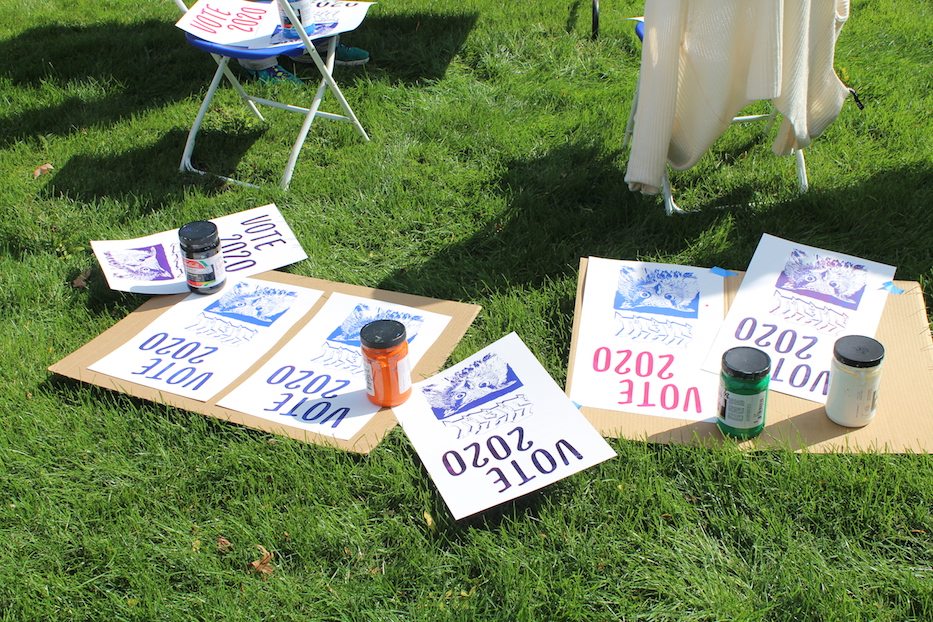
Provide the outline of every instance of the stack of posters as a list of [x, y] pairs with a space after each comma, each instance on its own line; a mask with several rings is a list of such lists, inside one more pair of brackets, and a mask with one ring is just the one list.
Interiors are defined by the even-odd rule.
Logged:
[[[202, 39], [215, 43], [252, 49], [263, 48], [295, 42], [298, 38], [296, 34], [283, 29], [276, 0], [198, 0], [175, 25], [181, 29]], [[301, 15], [308, 36], [312, 40], [354, 30], [360, 25], [373, 2], [346, 2], [338, 0], [321, 2], [316, 0], [308, 3], [308, 15]]]

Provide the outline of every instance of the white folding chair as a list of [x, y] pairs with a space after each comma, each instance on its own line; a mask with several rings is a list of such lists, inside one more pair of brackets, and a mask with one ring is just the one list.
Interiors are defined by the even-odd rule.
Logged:
[[[326, 54], [326, 60], [322, 59], [316, 48], [303, 28], [295, 28], [300, 36], [298, 41], [266, 48], [254, 49], [212, 43], [186, 32], [186, 38], [189, 44], [211, 54], [218, 66], [188, 135], [179, 170], [205, 175], [209, 174], [194, 167], [191, 161], [197, 134], [221, 80], [224, 76], [257, 119], [265, 121], [255, 104], [261, 104], [304, 115], [304, 120], [290, 153], [280, 185], [283, 190], [288, 189], [298, 157], [314, 119], [320, 118], [351, 123], [364, 140], [369, 141], [368, 136], [332, 76], [337, 40], [337, 36], [331, 36]], [[229, 67], [229, 61], [233, 58], [257, 59], [282, 55], [294, 57], [306, 52], [310, 55], [322, 78], [309, 107], [303, 107], [248, 95]], [[320, 104], [328, 88], [334, 94], [344, 114], [336, 114], [319, 111]], [[299, 20], [287, 0], [276, 0], [282, 6], [292, 23], [299, 24]], [[183, 0], [173, 0], [183, 14], [189, 10]], [[256, 185], [217, 175], [229, 182], [252, 187]]]
[[[662, 178], [662, 190], [665, 209], [667, 215], [685, 212], [674, 203], [669, 176], [668, 167], [666, 167]], [[801, 194], [808, 191], [808, 183], [805, 159], [802, 149], [794, 149], [795, 163], [798, 180], [798, 187]], [[771, 129], [778, 113], [777, 109], [772, 106], [772, 111], [768, 114], [737, 116], [732, 119], [732, 124], [768, 120], [763, 133], [767, 134]], [[634, 132], [635, 119], [637, 108], [640, 80], [640, 75], [636, 86], [624, 135], [623, 149], [627, 147]], [[627, 18], [636, 22], [635, 32], [640, 41], [644, 42], [644, 21], [641, 17]], [[598, 4], [593, 5], [598, 14]]]

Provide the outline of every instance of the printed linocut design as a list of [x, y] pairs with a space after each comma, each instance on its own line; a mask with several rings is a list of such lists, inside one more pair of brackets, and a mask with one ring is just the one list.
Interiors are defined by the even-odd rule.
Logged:
[[297, 298], [297, 293], [272, 287], [251, 285], [244, 282], [239, 282], [203, 310], [197, 318], [197, 322], [185, 328], [200, 336], [218, 339], [227, 345], [236, 346], [253, 340], [263, 328], [267, 328], [288, 311]]
[[625, 266], [621, 269], [614, 304], [615, 309], [623, 311], [636, 311], [640, 313], [690, 318], [697, 318], [699, 306], [699, 281], [694, 273], [663, 269], [651, 269], [647, 268], [637, 269]]
[[319, 362], [328, 367], [345, 370], [355, 374], [363, 374], [360, 332], [363, 326], [372, 321], [385, 319], [396, 320], [404, 324], [406, 328], [406, 340], [410, 344], [416, 339], [425, 320], [424, 316], [362, 303], [357, 305], [341, 324], [332, 331], [322, 345], [320, 354], [311, 360]]
[[113, 273], [116, 278], [151, 282], [173, 280], [176, 274], [182, 273], [179, 257], [175, 257], [174, 263], [161, 244], [118, 251], [104, 251], [104, 256]]
[[841, 334], [846, 328], [849, 318], [848, 310], [857, 310], [866, 287], [868, 271], [865, 266], [834, 258], [814, 254], [812, 258], [806, 251], [795, 249], [791, 254], [776, 282], [775, 297], [777, 305], [770, 313], [781, 316], [788, 321], [812, 327], [818, 331], [830, 334]]
[[457, 432], [457, 438], [479, 434], [508, 423], [512, 423], [531, 415], [531, 404], [525, 396], [515, 392], [524, 385], [509, 365], [496, 354], [489, 354], [452, 375], [437, 382], [423, 387], [422, 392], [436, 418], [449, 428]]
[[700, 293], [699, 280], [695, 273], [668, 269], [634, 268], [626, 266], [621, 268], [614, 300], [615, 320], [622, 325], [615, 335], [638, 341], [652, 341], [675, 347], [687, 347], [692, 340], [692, 326], [689, 320], [698, 318]]
[[856, 311], [866, 286], [867, 274], [866, 266], [830, 257], [822, 257], [816, 253], [812, 258], [804, 251], [795, 249], [791, 254], [776, 283], [777, 288]]

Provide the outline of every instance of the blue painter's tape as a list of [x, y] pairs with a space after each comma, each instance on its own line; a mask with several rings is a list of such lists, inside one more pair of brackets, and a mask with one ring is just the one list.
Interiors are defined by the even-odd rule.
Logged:
[[582, 405], [574, 401], [572, 401], [572, 402], [577, 409], [583, 408], [582, 407]]
[[883, 288], [891, 293], [896, 294], [902, 294], [906, 291], [894, 285], [893, 281], [889, 281], [882, 284]]
[[736, 276], [738, 274], [718, 267], [714, 267], [710, 269], [712, 273], [725, 278], [732, 276]]

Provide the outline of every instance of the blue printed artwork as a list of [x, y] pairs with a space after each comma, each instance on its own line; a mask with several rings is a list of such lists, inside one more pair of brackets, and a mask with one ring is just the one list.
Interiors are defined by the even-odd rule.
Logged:
[[425, 320], [424, 316], [366, 304], [357, 304], [352, 311], [327, 337], [320, 354], [312, 359], [329, 367], [346, 370], [356, 374], [363, 374], [360, 335], [361, 328], [374, 320], [387, 319], [397, 320], [405, 325], [408, 343], [411, 344], [416, 338]]
[[293, 291], [289, 291], [271, 286], [254, 286], [244, 282], [237, 282], [230, 290], [226, 292], [216, 301], [205, 308], [204, 312], [262, 327], [268, 327], [289, 310], [297, 298], [297, 294]]
[[620, 271], [614, 303], [614, 308], [621, 311], [631, 311], [640, 313], [690, 318], [698, 318], [700, 292], [697, 276], [691, 272], [665, 269], [635, 268], [624, 266]]
[[176, 274], [183, 273], [180, 263], [173, 273], [172, 263], [168, 257], [164, 248], [161, 244], [143, 247], [128, 249], [121, 251], [106, 251], [104, 255], [115, 276], [119, 278], [151, 282], [172, 280]]
[[830, 257], [824, 257], [814, 253], [812, 258], [805, 250], [793, 250], [776, 282], [776, 288], [852, 310], [857, 310], [866, 285], [868, 271], [864, 265], [860, 265]]
[[440, 421], [477, 408], [515, 391], [523, 385], [509, 365], [495, 354], [489, 354], [452, 376], [437, 383], [423, 387], [422, 391], [435, 416]]

